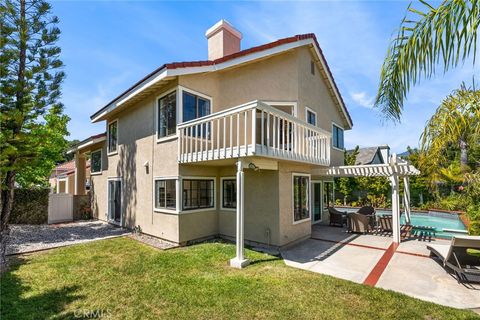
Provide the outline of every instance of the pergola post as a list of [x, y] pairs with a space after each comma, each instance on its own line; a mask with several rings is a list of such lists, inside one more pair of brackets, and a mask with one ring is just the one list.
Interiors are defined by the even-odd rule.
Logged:
[[403, 179], [404, 181], [404, 198], [403, 196], [404, 201], [405, 219], [407, 224], [410, 224], [411, 221], [410, 216], [411, 211], [410, 208], [410, 198], [409, 183], [409, 179], [406, 175]]
[[[392, 189], [392, 231], [393, 243], [400, 244], [400, 212], [399, 179], [398, 174], [394, 169], [390, 176], [391, 185]], [[397, 167], [397, 158], [396, 154], [392, 154], [389, 165], [393, 168]]]
[[230, 260], [230, 266], [241, 269], [249, 264], [248, 260], [244, 258], [244, 181], [243, 162], [240, 160], [236, 162], [237, 170], [236, 176], [237, 190], [236, 219], [236, 257]]

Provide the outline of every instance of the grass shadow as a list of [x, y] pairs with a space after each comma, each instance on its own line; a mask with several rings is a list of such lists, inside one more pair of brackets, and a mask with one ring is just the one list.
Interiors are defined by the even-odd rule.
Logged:
[[0, 289], [1, 293], [0, 302], [0, 319], [4, 320], [11, 319], [17, 320], [20, 319], [48, 319], [52, 318], [59, 319], [66, 319], [79, 318], [72, 312], [64, 312], [69, 304], [85, 297], [76, 293], [80, 288], [77, 286], [66, 286], [53, 289], [41, 290], [41, 293], [33, 293], [35, 289], [24, 283], [21, 278], [17, 275], [17, 272], [23, 264], [28, 263], [26, 259], [18, 257], [9, 257], [9, 269], [0, 276]]

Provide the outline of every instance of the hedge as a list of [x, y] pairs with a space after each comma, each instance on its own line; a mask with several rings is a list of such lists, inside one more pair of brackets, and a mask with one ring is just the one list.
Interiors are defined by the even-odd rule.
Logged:
[[49, 189], [15, 189], [13, 207], [9, 221], [12, 224], [45, 224], [48, 220], [48, 211]]

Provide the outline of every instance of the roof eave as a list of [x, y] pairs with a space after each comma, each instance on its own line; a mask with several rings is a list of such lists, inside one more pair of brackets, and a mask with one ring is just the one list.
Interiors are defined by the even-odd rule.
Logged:
[[305, 35], [295, 36], [296, 40], [269, 47], [263, 50], [257, 51], [253, 50], [247, 54], [243, 55], [238, 53], [230, 55], [233, 58], [226, 57], [218, 59], [214, 61], [209, 61], [186, 63], [178, 63], [166, 64], [151, 73], [139, 81], [122, 94], [109, 103], [90, 117], [92, 123], [105, 120], [108, 114], [124, 104], [137, 95], [155, 84], [169, 77], [175, 77], [188, 74], [217, 71], [265, 57], [307, 45], [313, 46], [330, 84], [335, 97], [340, 106], [349, 129], [353, 128], [353, 123], [348, 111], [335, 82], [333, 76], [314, 34]]

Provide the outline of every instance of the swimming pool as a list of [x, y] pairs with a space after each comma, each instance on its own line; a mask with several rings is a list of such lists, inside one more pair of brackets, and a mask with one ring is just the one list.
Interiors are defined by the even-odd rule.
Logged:
[[[416, 226], [425, 226], [434, 228], [436, 237], [450, 238], [454, 235], [466, 234], [467, 230], [463, 222], [462, 222], [457, 214], [431, 210], [427, 211], [411, 211], [411, 225]], [[391, 210], [376, 209], [377, 216], [386, 214], [391, 215]], [[348, 212], [356, 212], [359, 208], [342, 208], [339, 210], [344, 210]], [[405, 216], [402, 211], [401, 218], [401, 224], [405, 224]]]

